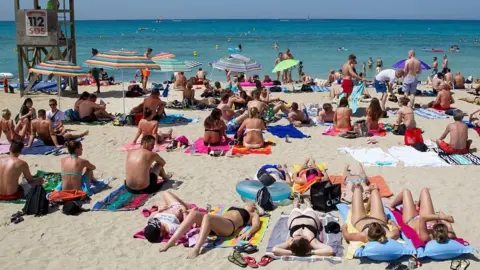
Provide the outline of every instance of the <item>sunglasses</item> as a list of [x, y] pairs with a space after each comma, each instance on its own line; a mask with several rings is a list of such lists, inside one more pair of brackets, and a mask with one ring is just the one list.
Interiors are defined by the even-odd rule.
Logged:
[[49, 104], [50, 107], [57, 106], [57, 104]]

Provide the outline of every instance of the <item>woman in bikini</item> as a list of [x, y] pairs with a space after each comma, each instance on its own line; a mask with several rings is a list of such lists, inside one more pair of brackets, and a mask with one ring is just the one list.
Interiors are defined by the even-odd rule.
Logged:
[[195, 245], [187, 258], [191, 259], [197, 257], [200, 253], [202, 247], [210, 234], [226, 237], [235, 235], [238, 230], [244, 226], [251, 225], [250, 229], [249, 229], [236, 238], [240, 240], [249, 240], [260, 227], [260, 218], [254, 203], [247, 203], [243, 208], [231, 207], [221, 215], [209, 214], [201, 213], [197, 211], [191, 211], [167, 243], [162, 243], [159, 251], [162, 252], [166, 251], [176, 243], [190, 228], [194, 224], [200, 227], [200, 234]]
[[348, 100], [346, 97], [342, 97], [336, 110], [333, 118], [334, 126], [335, 130], [340, 132], [343, 131], [350, 131], [353, 129], [351, 123], [351, 119], [352, 111], [348, 106]]
[[403, 97], [399, 99], [399, 104], [400, 108], [397, 112], [398, 117], [397, 120], [396, 126], [394, 129], [400, 130], [415, 129], [416, 127], [416, 123], [414, 115], [414, 112], [412, 108], [408, 106], [410, 100], [406, 97]]
[[66, 157], [61, 160], [61, 168], [62, 186], [62, 190], [83, 190], [82, 187], [85, 184], [88, 188], [94, 178], [93, 171], [97, 168], [87, 160], [79, 157], [83, 154], [83, 147], [80, 141], [68, 141], [64, 144], [70, 155], [69, 157]]
[[222, 111], [217, 108], [212, 110], [210, 115], [205, 119], [204, 124], [205, 131], [204, 134], [204, 144], [213, 146], [221, 144], [223, 137], [227, 142], [229, 138], [226, 133], [227, 128], [225, 123], [222, 119]]
[[279, 170], [285, 173], [286, 182], [291, 186], [295, 184], [300, 185], [304, 185], [313, 181], [329, 181], [329, 177], [326, 171], [321, 171], [318, 167], [314, 159], [310, 157], [306, 159], [299, 171], [295, 174], [293, 174], [293, 180], [287, 170], [287, 166], [283, 165], [279, 166]]
[[448, 239], [455, 239], [456, 235], [453, 229], [452, 225], [454, 221], [453, 217], [445, 215], [443, 212], [435, 212], [430, 194], [428, 189], [425, 188], [421, 190], [418, 205], [415, 204], [411, 193], [408, 189], [404, 189], [394, 200], [389, 207], [393, 210], [398, 206], [403, 204], [403, 211], [402, 218], [405, 224], [406, 224], [413, 228], [418, 234], [422, 241], [427, 242], [431, 240], [435, 240], [439, 243], [444, 243], [448, 241]]
[[323, 231], [323, 227], [317, 213], [312, 208], [311, 202], [306, 198], [304, 201], [307, 207], [303, 210], [300, 209], [300, 205], [298, 199], [295, 199], [293, 203], [294, 208], [290, 213], [288, 222], [289, 230], [289, 237], [287, 241], [274, 247], [272, 251], [276, 256], [289, 256], [293, 255], [298, 256], [306, 256], [310, 255], [325, 256], [329, 256], [334, 254], [333, 248], [319, 241], [319, 234]]
[[384, 212], [384, 207], [378, 189], [373, 189], [369, 201], [370, 212], [366, 210], [363, 200], [363, 189], [360, 184], [356, 184], [353, 188], [353, 197], [351, 209], [352, 216], [351, 217], [351, 222], [358, 232], [348, 232], [346, 224], [342, 226], [342, 231], [345, 241], [359, 241], [365, 243], [369, 241], [376, 241], [382, 243], [386, 242], [388, 238], [397, 240], [400, 234], [398, 226], [389, 220], [388, 222]]
[[173, 131], [171, 128], [167, 133], [158, 133], [158, 126], [159, 122], [157, 120], [153, 120], [154, 116], [152, 110], [148, 108], [144, 108], [143, 113], [144, 118], [140, 120], [138, 124], [138, 130], [136, 135], [131, 144], [136, 144], [140, 136], [144, 136], [149, 135], [155, 137], [155, 145], [158, 145], [162, 143], [167, 139], [171, 139]]
[[377, 98], [372, 98], [372, 99], [369, 106], [366, 111], [367, 120], [366, 121], [368, 131], [373, 130], [379, 130], [379, 126], [378, 122], [379, 120], [383, 115], [383, 111]]
[[265, 123], [259, 116], [259, 112], [257, 107], [251, 107], [248, 111], [248, 118], [244, 120], [237, 132], [237, 137], [243, 137], [243, 145], [250, 149], [256, 149], [264, 147], [264, 141], [262, 131], [266, 129]]
[[15, 131], [15, 129], [13, 121], [11, 118], [11, 113], [8, 109], [4, 109], [1, 114], [2, 118], [0, 121], [0, 128], [1, 126], [0, 133], [0, 138], [2, 134], [5, 134], [7, 141], [12, 142], [15, 136], [14, 129]]
[[[20, 110], [28, 113], [21, 114], [19, 121], [20, 119], [20, 121], [26, 118], [30, 118], [30, 120], [37, 118], [36, 111], [34, 107], [33, 109], [33, 102], [31, 98], [26, 98]], [[27, 110], [28, 108], [28, 112]]]
[[344, 188], [342, 194], [342, 201], [348, 203], [352, 203], [353, 193], [354, 186], [358, 184], [362, 185], [363, 192], [362, 196], [364, 201], [367, 200], [370, 195], [370, 191], [368, 179], [363, 167], [361, 163], [358, 163], [359, 173], [357, 174], [352, 174], [350, 170], [350, 166], [346, 165], [343, 175], [344, 179]]

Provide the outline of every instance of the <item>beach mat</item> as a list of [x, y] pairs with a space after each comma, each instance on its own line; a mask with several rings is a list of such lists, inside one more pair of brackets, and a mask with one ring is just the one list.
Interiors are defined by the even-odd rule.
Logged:
[[196, 123], [200, 121], [200, 118], [187, 118], [182, 114], [169, 114], [165, 117], [161, 118], [160, 117], [159, 124], [168, 125], [181, 124]]
[[[370, 176], [372, 177], [367, 177], [369, 182], [370, 182], [370, 185], [375, 184], [376, 184], [379, 189], [380, 196], [386, 198], [393, 196], [393, 194], [385, 180], [382, 176]], [[333, 184], [340, 184], [343, 190], [344, 188], [344, 176], [330, 176], [330, 182]]]
[[[51, 154], [58, 155], [64, 153], [61, 148], [57, 148], [54, 146], [50, 146], [46, 145], [40, 140], [35, 139], [30, 148], [24, 148], [22, 151], [22, 155], [47, 155]], [[10, 143], [6, 140], [0, 140], [0, 154], [7, 154], [9, 153]]]
[[268, 155], [272, 153], [272, 150], [271, 150], [273, 143], [269, 141], [265, 143], [264, 147], [257, 149], [250, 149], [243, 146], [239, 146], [237, 145], [233, 146], [232, 151], [232, 155], [240, 155], [257, 154], [261, 154]]
[[438, 111], [421, 108], [419, 108], [414, 110], [415, 115], [428, 119], [448, 119], [448, 116], [443, 113], [438, 112]]
[[271, 133], [271, 134], [280, 138], [285, 138], [288, 136], [289, 138], [293, 138], [300, 139], [307, 138], [311, 137], [303, 133], [292, 124], [288, 124], [290, 125], [281, 125], [269, 126], [267, 127], [267, 131]]
[[[198, 138], [193, 144], [195, 147], [196, 154], [208, 154], [208, 149], [209, 147], [204, 145], [204, 139], [202, 138]], [[229, 145], [229, 142], [231, 141], [227, 141], [223, 140], [221, 144], [217, 146], [210, 146], [210, 150], [212, 151], [219, 150], [227, 152], [228, 151], [233, 147]], [[190, 154], [192, 153], [192, 146], [191, 146], [187, 149], [186, 149], [185, 153]]]
[[132, 194], [127, 191], [124, 184], [117, 189], [113, 191], [104, 199], [98, 202], [96, 202], [91, 211], [130, 211], [135, 210], [143, 206], [154, 194]]
[[384, 152], [380, 147], [370, 148], [355, 148], [344, 147], [336, 149], [341, 153], [346, 153], [350, 154], [353, 158], [359, 162], [364, 166], [387, 166], [396, 167], [399, 161], [395, 158], [389, 154]]
[[[342, 237], [341, 232], [336, 234], [328, 234], [323, 231], [319, 234], [319, 240], [333, 248], [336, 256], [311, 256], [305, 257], [293, 256], [275, 256], [273, 253], [273, 248], [277, 245], [284, 243], [288, 239], [289, 235], [288, 222], [289, 215], [282, 214], [279, 219], [276, 223], [273, 229], [268, 242], [266, 251], [266, 255], [267, 255], [277, 260], [292, 261], [315, 262], [324, 261], [328, 261], [333, 264], [337, 264], [342, 262], [344, 250], [342, 246]], [[322, 224], [328, 224], [328, 222], [333, 221], [338, 222], [331, 215], [327, 215], [322, 219]]]
[[435, 148], [431, 149], [436, 152], [440, 158], [450, 165], [480, 165], [480, 157], [477, 156], [471, 153], [463, 154], [448, 154], [442, 150], [437, 148]]
[[[129, 143], [125, 144], [119, 149], [119, 150], [124, 152], [132, 150], [136, 150], [141, 148], [141, 144], [139, 143], [135, 144]], [[171, 142], [171, 140], [165, 140], [160, 144], [155, 146], [153, 150], [153, 152], [157, 152], [166, 151], [168, 146]]]

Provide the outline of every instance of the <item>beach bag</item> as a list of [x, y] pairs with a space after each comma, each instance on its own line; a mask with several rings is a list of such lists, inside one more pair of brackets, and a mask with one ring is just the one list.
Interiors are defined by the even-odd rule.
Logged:
[[313, 90], [311, 86], [306, 84], [303, 84], [301, 88], [301, 91], [304, 92], [312, 92]]
[[269, 88], [269, 91], [272, 92], [281, 92], [282, 90], [282, 88], [278, 86], [273, 86]]
[[361, 137], [367, 137], [368, 135], [368, 129], [365, 120], [358, 120], [360, 121], [356, 121], [354, 125], [354, 129], [360, 138]]
[[421, 129], [417, 128], [413, 128], [415, 129], [408, 129], [405, 131], [404, 140], [404, 144], [407, 145], [413, 146], [424, 142], [422, 135]]
[[46, 192], [43, 186], [39, 185], [31, 188], [26, 197], [26, 202], [22, 211], [26, 215], [34, 215], [35, 217], [42, 216], [48, 214], [49, 208], [49, 202], [46, 197]]
[[273, 85], [278, 86], [280, 86], [282, 83], [280, 81], [276, 80], [274, 80], [273, 83]]
[[314, 210], [324, 212], [329, 212], [336, 209], [336, 204], [340, 203], [341, 195], [341, 184], [332, 184], [328, 181], [324, 181], [313, 184], [310, 189], [310, 194], [312, 206]]
[[275, 207], [274, 206], [271, 195], [267, 188], [268, 187], [262, 187], [257, 193], [256, 198], [256, 202], [263, 210], [268, 211], [273, 211]]

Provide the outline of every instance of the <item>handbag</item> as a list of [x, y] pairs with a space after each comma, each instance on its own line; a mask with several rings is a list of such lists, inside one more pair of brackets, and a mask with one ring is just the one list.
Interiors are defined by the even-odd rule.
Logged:
[[332, 184], [328, 181], [324, 181], [313, 184], [310, 189], [310, 194], [312, 206], [314, 210], [324, 212], [329, 212], [336, 209], [336, 204], [340, 203], [341, 195], [341, 184]]

